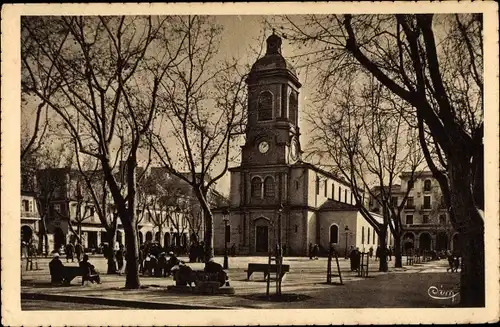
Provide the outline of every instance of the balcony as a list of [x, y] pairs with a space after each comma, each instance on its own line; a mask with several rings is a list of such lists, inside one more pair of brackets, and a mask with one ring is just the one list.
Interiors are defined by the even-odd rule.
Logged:
[[404, 208], [406, 209], [404, 210], [415, 210], [416, 208], [414, 204], [406, 204]]
[[37, 212], [21, 211], [21, 218], [32, 219], [38, 219], [40, 218]]

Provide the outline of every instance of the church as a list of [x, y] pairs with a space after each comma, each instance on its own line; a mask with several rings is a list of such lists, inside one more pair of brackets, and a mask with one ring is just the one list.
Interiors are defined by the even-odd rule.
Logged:
[[282, 39], [273, 33], [267, 40], [266, 54], [255, 62], [246, 80], [248, 91], [248, 118], [245, 143], [242, 147], [241, 165], [230, 169], [230, 199], [229, 208], [214, 210], [214, 249], [216, 254], [224, 253], [225, 246], [235, 249], [237, 255], [265, 255], [275, 246], [280, 235], [287, 255], [304, 256], [308, 254], [309, 244], [318, 244], [323, 251], [327, 250], [332, 242], [341, 256], [352, 246], [367, 250], [371, 247], [376, 248], [378, 240], [373, 228], [362, 216], [355, 206], [355, 201], [349, 184], [332, 174], [302, 160], [299, 120], [299, 95], [301, 84], [294, 69], [284, 58], [281, 51]]

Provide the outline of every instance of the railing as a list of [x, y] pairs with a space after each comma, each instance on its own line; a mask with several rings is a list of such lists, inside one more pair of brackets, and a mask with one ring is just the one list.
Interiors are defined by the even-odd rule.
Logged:
[[405, 209], [409, 209], [412, 210], [416, 209], [415, 205], [413, 204], [406, 204], [405, 207]]
[[25, 211], [21, 211], [21, 217], [28, 218], [40, 218], [37, 212], [31, 212]]

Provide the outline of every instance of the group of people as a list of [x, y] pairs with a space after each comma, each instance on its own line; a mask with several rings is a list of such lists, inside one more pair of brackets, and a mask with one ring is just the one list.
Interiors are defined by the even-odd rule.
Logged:
[[[392, 246], [388, 246], [385, 250], [385, 254], [387, 257], [390, 262], [392, 260], [393, 252], [393, 248]], [[382, 248], [379, 246], [378, 245], [375, 251], [375, 259], [377, 262], [379, 258], [380, 259], [383, 253], [382, 252]], [[369, 254], [370, 258], [372, 258], [374, 253], [374, 251], [373, 247], [370, 247], [369, 250]]]
[[82, 255], [84, 255], [84, 249], [82, 245], [78, 242], [75, 244], [71, 243], [66, 244], [64, 250], [66, 257], [66, 262], [69, 262], [70, 259], [72, 263], [73, 261], [74, 263], [74, 258], [76, 254], [77, 261], [80, 262], [81, 260]]
[[156, 255], [152, 253], [147, 253], [143, 260], [140, 260], [140, 270], [142, 274], [146, 276], [159, 277], [166, 277], [170, 276], [172, 272], [172, 268], [180, 264], [181, 262], [171, 250], [168, 254], [168, 260], [164, 251]]
[[447, 272], [458, 272], [458, 270], [460, 267], [461, 262], [461, 258], [459, 254], [457, 253], [455, 253], [455, 254], [448, 250], [447, 253], [447, 258], [449, 266], [447, 269]]
[[318, 258], [319, 252], [319, 248], [318, 244], [315, 244], [309, 243], [308, 252], [310, 261], [311, 260], [317, 260]]
[[[69, 282], [68, 277], [66, 273], [66, 268], [60, 259], [60, 256], [58, 252], [53, 252], [53, 259], [49, 263], [49, 268], [51, 276], [51, 282], [55, 284], [59, 284]], [[99, 272], [95, 268], [95, 266], [90, 263], [88, 255], [84, 254], [82, 259], [79, 263], [79, 266], [82, 271], [83, 278], [93, 283], [101, 283]]]

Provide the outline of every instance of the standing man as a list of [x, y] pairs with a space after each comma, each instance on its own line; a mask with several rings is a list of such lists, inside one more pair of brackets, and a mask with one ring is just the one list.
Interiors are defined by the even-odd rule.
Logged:
[[75, 253], [77, 257], [78, 262], [82, 261], [81, 260], [81, 257], [84, 251], [83, 250], [83, 246], [78, 242], [75, 247]]
[[66, 259], [68, 263], [70, 258], [73, 263], [74, 261], [74, 245], [72, 243], [68, 243], [66, 246], [65, 250], [66, 254]]

